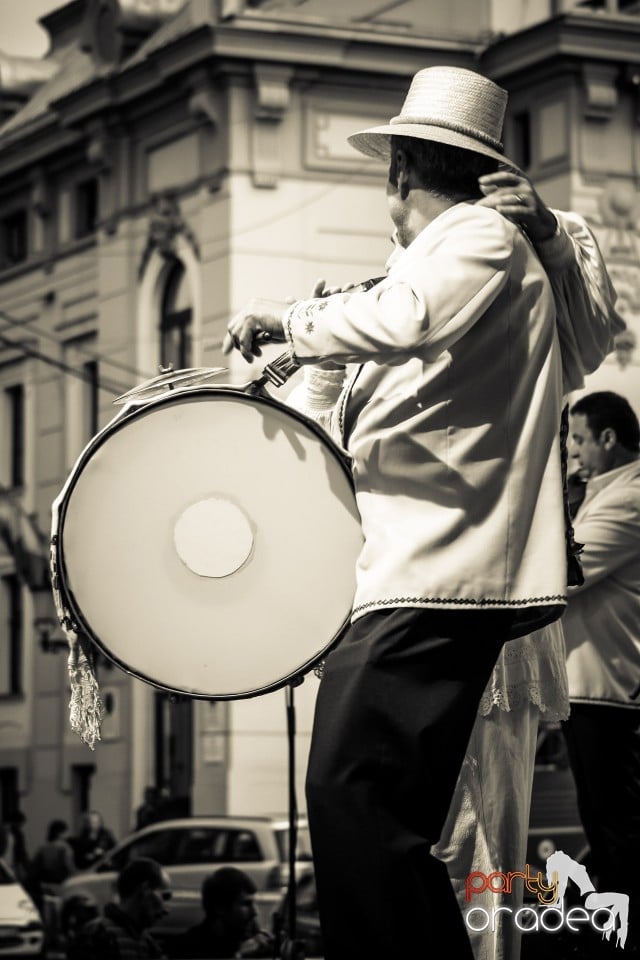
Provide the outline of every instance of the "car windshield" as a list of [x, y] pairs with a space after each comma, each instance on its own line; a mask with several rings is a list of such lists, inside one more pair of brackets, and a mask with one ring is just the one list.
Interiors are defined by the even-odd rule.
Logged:
[[[307, 826], [299, 826], [297, 830], [296, 847], [296, 859], [299, 861], [310, 861], [312, 857], [311, 844], [309, 832]], [[287, 862], [289, 855], [289, 832], [287, 828], [276, 830], [276, 836], [281, 862]]]

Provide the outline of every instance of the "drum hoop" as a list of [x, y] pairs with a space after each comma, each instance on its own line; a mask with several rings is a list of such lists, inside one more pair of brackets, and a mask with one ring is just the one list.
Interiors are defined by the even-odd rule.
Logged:
[[292, 417], [310, 430], [333, 454], [348, 480], [351, 489], [355, 494], [355, 486], [347, 455], [319, 425], [305, 415], [263, 392], [254, 394], [230, 385], [195, 385], [167, 393], [124, 411], [97, 433], [84, 449], [69, 480], [59, 507], [55, 543], [58, 589], [75, 622], [72, 627], [79, 628], [108, 660], [129, 675], [165, 692], [204, 701], [230, 701], [248, 699], [279, 690], [288, 685], [296, 685], [338, 645], [350, 623], [351, 610], [347, 615], [335, 634], [321, 651], [306, 661], [287, 677], [242, 693], [212, 695], [190, 692], [153, 680], [141, 672], [136, 671], [115, 656], [97, 635], [86, 619], [69, 585], [63, 547], [63, 531], [69, 499], [85, 466], [110, 436], [133, 420], [141, 418], [152, 407], [170, 404], [179, 398], [198, 395], [231, 396], [249, 403], [272, 407]]

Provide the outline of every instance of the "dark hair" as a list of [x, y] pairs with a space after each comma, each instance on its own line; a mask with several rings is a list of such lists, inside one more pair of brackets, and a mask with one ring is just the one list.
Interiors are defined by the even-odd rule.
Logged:
[[119, 874], [117, 880], [117, 891], [121, 900], [126, 899], [135, 893], [145, 882], [153, 889], [158, 889], [164, 885], [164, 879], [161, 865], [156, 861], [150, 858], [141, 857], [132, 861], [125, 866]]
[[478, 183], [478, 177], [497, 171], [499, 164], [498, 160], [473, 151], [433, 141], [403, 136], [391, 136], [391, 154], [390, 179], [395, 184], [395, 151], [399, 148], [404, 150], [417, 174], [423, 187], [430, 192], [454, 201], [465, 199], [479, 199], [482, 195]]
[[49, 822], [47, 833], [47, 839], [49, 842], [57, 840], [61, 836], [68, 830], [68, 824], [63, 820], [57, 819]]
[[206, 877], [201, 887], [202, 906], [206, 916], [210, 916], [217, 911], [230, 907], [234, 900], [242, 894], [252, 894], [256, 893], [256, 887], [252, 879], [243, 871], [233, 867], [223, 867]]
[[605, 429], [611, 429], [615, 431], [618, 443], [628, 451], [636, 453], [640, 450], [640, 425], [637, 417], [629, 403], [625, 398], [611, 391], [601, 391], [586, 395], [579, 399], [571, 408], [571, 414], [585, 415], [588, 426], [594, 437], [598, 437]]

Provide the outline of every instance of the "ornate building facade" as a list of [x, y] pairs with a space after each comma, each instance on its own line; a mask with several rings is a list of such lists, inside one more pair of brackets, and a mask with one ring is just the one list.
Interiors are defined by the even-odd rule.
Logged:
[[[549, 204], [582, 212], [594, 227], [617, 287], [628, 330], [589, 387], [616, 389], [640, 409], [637, 338], [640, 334], [639, 176], [640, 17], [635, 3], [482, 0], [380, 3], [370, 0], [149, 0], [72, 0], [42, 19], [51, 41], [48, 54], [37, 62], [0, 55], [0, 747], [0, 816], [19, 806], [27, 815], [34, 843], [55, 815], [76, 823], [81, 810], [96, 805], [119, 835], [129, 830], [146, 785], [168, 786], [178, 812], [281, 812], [288, 799], [284, 692], [247, 700], [217, 703], [172, 697], [101, 660], [98, 672], [106, 709], [102, 740], [92, 752], [68, 729], [65, 647], [52, 606], [46, 568], [51, 505], [87, 441], [114, 416], [113, 399], [165, 367], [229, 366], [219, 351], [228, 316], [252, 295], [304, 297], [319, 275], [336, 284], [378, 275], [390, 249], [383, 167], [355, 153], [346, 143], [347, 134], [397, 114], [412, 74], [421, 67], [444, 63], [482, 70], [511, 92], [504, 147], [529, 173]], [[300, 794], [316, 681], [312, 675], [297, 690]], [[255, 373], [234, 358], [227, 381], [242, 384]], [[153, 636], [139, 638], [153, 658]]]

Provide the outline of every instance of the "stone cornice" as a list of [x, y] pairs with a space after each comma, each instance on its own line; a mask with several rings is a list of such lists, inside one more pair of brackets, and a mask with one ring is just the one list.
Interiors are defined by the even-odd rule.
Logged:
[[0, 179], [51, 158], [57, 153], [70, 149], [82, 141], [82, 134], [75, 130], [63, 129], [50, 115], [19, 130], [21, 135], [12, 137], [6, 144], [0, 141]]
[[159, 77], [168, 80], [208, 60], [217, 63], [227, 60], [256, 61], [273, 64], [315, 66], [325, 69], [333, 67], [347, 72], [362, 72], [405, 80], [430, 62], [441, 62], [445, 53], [449, 63], [470, 66], [481, 45], [390, 35], [365, 31], [312, 27], [302, 24], [290, 25], [252, 20], [250, 24], [224, 23], [213, 28], [203, 25], [153, 53], [143, 62], [138, 61], [63, 97], [51, 105], [66, 125], [74, 125], [108, 106], [121, 106], [157, 88]]
[[495, 80], [508, 86], [511, 76], [522, 75], [552, 61], [605, 61], [611, 64], [640, 64], [640, 17], [579, 13], [570, 13], [557, 16], [518, 33], [498, 39], [485, 49], [479, 61], [480, 68]]

